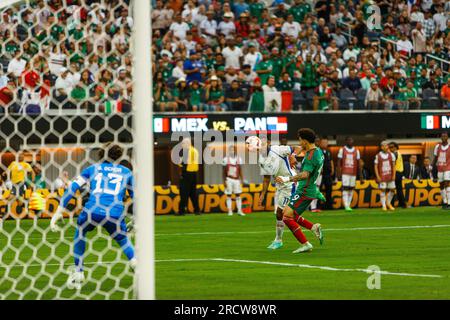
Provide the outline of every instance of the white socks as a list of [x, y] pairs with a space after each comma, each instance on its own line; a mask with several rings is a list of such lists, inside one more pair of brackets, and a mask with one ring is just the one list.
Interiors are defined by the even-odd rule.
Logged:
[[380, 197], [381, 203], [383, 208], [384, 207], [385, 209], [386, 205], [386, 192], [384, 191], [382, 191]]
[[283, 221], [277, 221], [276, 226], [276, 236], [275, 241], [281, 242], [283, 237], [283, 235], [285, 224]]
[[226, 202], [227, 206], [229, 212], [232, 212], [232, 199], [231, 197], [227, 197], [227, 198]]
[[235, 199], [238, 212], [241, 212], [242, 210], [242, 201], [241, 197], [236, 197], [236, 199]]
[[448, 202], [447, 192], [446, 189], [441, 189], [441, 193], [443, 204], [447, 204]]
[[450, 187], [446, 187], [445, 190], [445, 196], [448, 204], [448, 199], [450, 199]]
[[351, 206], [353, 195], [353, 190], [343, 190], [342, 195], [343, 202], [344, 208], [350, 208]]
[[[238, 212], [241, 212], [242, 210], [242, 201], [241, 197], [235, 197], [236, 205]], [[227, 197], [226, 204], [229, 212], [232, 212], [232, 199], [231, 197]]]
[[387, 198], [387, 205], [391, 205], [391, 202], [393, 198], [394, 194], [394, 192], [392, 191], [388, 191]]
[[311, 209], [311, 210], [315, 210], [317, 209], [317, 205], [318, 201], [319, 200], [316, 199], [312, 200], [310, 205]]

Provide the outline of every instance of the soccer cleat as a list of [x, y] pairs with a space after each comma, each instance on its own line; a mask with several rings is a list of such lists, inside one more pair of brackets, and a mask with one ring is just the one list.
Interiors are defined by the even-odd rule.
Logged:
[[294, 254], [301, 253], [309, 252], [312, 251], [313, 247], [309, 242], [307, 242], [299, 248], [297, 250], [293, 251]]
[[319, 209], [312, 209], [311, 212], [314, 213], [318, 213], [323, 212]]
[[242, 211], [238, 211], [237, 214], [240, 216], [245, 216], [245, 215]]
[[382, 211], [387, 211], [387, 209], [384, 205], [382, 208]]
[[319, 241], [322, 246], [323, 242], [323, 232], [320, 224], [316, 223], [318, 224], [314, 224], [311, 230], [312, 231]]
[[395, 211], [395, 208], [391, 205], [389, 203], [388, 208], [389, 210], [394, 211]]
[[136, 258], [132, 258], [129, 262], [129, 264], [130, 268], [134, 271], [136, 268], [137, 264], [137, 260]]
[[73, 289], [80, 290], [85, 280], [84, 273], [79, 271], [72, 271], [69, 275], [69, 277], [67, 281], [67, 285], [68, 289], [73, 290]]
[[278, 241], [274, 240], [267, 248], [272, 250], [281, 249], [279, 248], [283, 247], [283, 243], [282, 241]]
[[344, 211], [349, 212], [353, 212], [353, 209], [350, 207], [348, 207], [344, 209], [346, 210]]
[[228, 214], [228, 216], [233, 216], [233, 212], [231, 211], [229, 211]]

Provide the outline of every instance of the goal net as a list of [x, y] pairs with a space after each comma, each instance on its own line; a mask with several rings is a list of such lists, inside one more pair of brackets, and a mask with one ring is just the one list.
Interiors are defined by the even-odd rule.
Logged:
[[[142, 120], [151, 122], [151, 104], [141, 105], [139, 111], [135, 111], [133, 101], [140, 96], [143, 104], [149, 101], [151, 92], [137, 87], [135, 78], [147, 80], [144, 73], [152, 70], [138, 71], [133, 66], [145, 60], [145, 53], [141, 53], [140, 62], [136, 60], [135, 48], [136, 26], [142, 27], [146, 16], [136, 17], [135, 4], [141, 5], [141, 1], [119, 0], [1, 0], [0, 8], [0, 299], [119, 299], [152, 298], [153, 283], [152, 254], [152, 201], [148, 201], [151, 189], [140, 191], [152, 181], [149, 175], [151, 162], [143, 166], [139, 161], [148, 161], [152, 136]], [[63, 212], [63, 218], [56, 222], [57, 230], [51, 229], [51, 218], [58, 212]], [[149, 133], [142, 146], [136, 142]], [[141, 179], [131, 183], [138, 172]]]

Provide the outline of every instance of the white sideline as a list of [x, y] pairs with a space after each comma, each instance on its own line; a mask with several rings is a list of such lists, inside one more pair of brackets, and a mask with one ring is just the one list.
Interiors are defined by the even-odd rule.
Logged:
[[[326, 266], [322, 266], [303, 264], [297, 264], [280, 262], [236, 259], [222, 258], [200, 258], [194, 259], [177, 259], [155, 260], [156, 263], [185, 262], [209, 262], [213, 261], [218, 262], [243, 263], [252, 264], [259, 264], [275, 266], [295, 267], [309, 269], [316, 269], [329, 271], [346, 272], [352, 272], [375, 273], [386, 275], [410, 277], [437, 278], [443, 278], [443, 275], [423, 274], [419, 274], [399, 272], [391, 272], [383, 270], [375, 271], [369, 269], [353, 268], [338, 268]], [[105, 262], [86, 262], [85, 265], [125, 264], [122, 262]], [[28, 268], [33, 267], [42, 267], [42, 264], [32, 264], [27, 266]], [[16, 264], [14, 265], [10, 265], [10, 267], [25, 267], [25, 265]], [[47, 264], [44, 266], [61, 266], [61, 264]]]

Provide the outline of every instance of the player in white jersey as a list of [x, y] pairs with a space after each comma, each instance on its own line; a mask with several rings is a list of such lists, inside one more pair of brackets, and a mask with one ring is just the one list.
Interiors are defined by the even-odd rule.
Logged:
[[237, 210], [237, 214], [241, 216], [246, 216], [242, 211], [242, 200], [240, 196], [242, 192], [241, 182], [243, 178], [241, 166], [242, 160], [237, 154], [236, 150], [236, 146], [232, 146], [228, 148], [227, 156], [223, 159], [223, 163], [224, 169], [223, 173], [225, 188], [225, 193], [227, 196], [227, 201], [228, 215], [231, 216], [233, 215], [232, 204], [232, 196], [234, 193], [236, 204]]
[[[267, 192], [272, 176], [275, 177], [281, 176], [286, 177], [296, 175], [295, 169], [295, 155], [301, 151], [299, 147], [294, 148], [289, 146], [272, 145], [265, 143], [259, 151], [259, 155], [258, 162], [261, 170], [261, 174], [264, 178], [263, 183], [263, 189], [259, 201], [259, 205], [261, 206], [266, 196]], [[276, 239], [269, 245], [268, 249], [280, 249], [283, 245], [282, 238], [285, 225], [283, 221], [283, 210], [286, 205], [288, 205], [290, 198], [295, 189], [295, 183], [291, 182], [287, 182], [283, 183], [276, 183], [275, 206], [276, 217], [277, 221], [276, 226]]]

